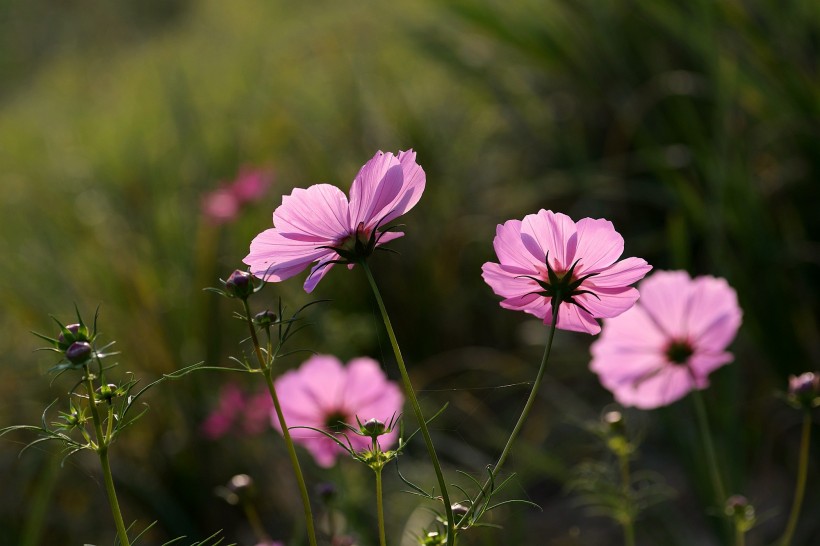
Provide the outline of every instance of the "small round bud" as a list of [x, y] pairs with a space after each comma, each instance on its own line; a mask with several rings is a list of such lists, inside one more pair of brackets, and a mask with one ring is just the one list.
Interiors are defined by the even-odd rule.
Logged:
[[468, 513], [469, 508], [459, 503], [454, 503], [451, 507], [452, 513], [453, 511], [454, 516], [462, 517]]
[[240, 474], [232, 477], [228, 484], [228, 488], [234, 492], [239, 493], [247, 491], [253, 489], [253, 480], [249, 475], [245, 474]]
[[99, 391], [98, 398], [103, 401], [110, 402], [111, 400], [119, 395], [117, 385], [112, 383], [108, 383], [110, 384], [103, 385], [98, 389]]
[[625, 421], [621, 412], [617, 411], [609, 411], [603, 415], [602, 420], [604, 424], [608, 426], [610, 433], [623, 434], [625, 430]]
[[337, 490], [334, 484], [329, 482], [322, 482], [316, 485], [315, 490], [320, 499], [326, 504], [331, 503], [335, 498], [337, 494]]
[[747, 531], [753, 527], [756, 517], [754, 508], [745, 496], [741, 495], [733, 495], [727, 499], [724, 507], [724, 511], [726, 515], [734, 520], [735, 525], [744, 531]]
[[251, 477], [246, 474], [240, 474], [232, 477], [226, 486], [217, 488], [217, 494], [223, 498], [228, 503], [232, 505], [238, 505], [253, 496], [254, 490], [253, 481]]
[[239, 270], [235, 270], [229, 277], [225, 283], [226, 294], [244, 300], [248, 298], [254, 292], [253, 277], [249, 272]]
[[[74, 336], [74, 340], [78, 338], [80, 329], [80, 324], [70, 324], [64, 327], [68, 331]], [[62, 330], [58, 336], [58, 341], [63, 344], [67, 342]]]
[[377, 419], [373, 418], [363, 423], [361, 427], [361, 431], [363, 435], [375, 438], [386, 433], [387, 432], [386, 428], [385, 423]]
[[810, 372], [806, 372], [798, 376], [791, 375], [789, 379], [788, 400], [797, 407], [810, 408], [820, 405], [820, 375]]
[[272, 311], [266, 309], [256, 314], [253, 318], [253, 322], [257, 325], [262, 327], [266, 327], [276, 322], [278, 316]]
[[91, 345], [87, 342], [83, 341], [78, 341], [73, 343], [66, 349], [65, 354], [66, 358], [73, 364], [83, 364], [89, 360], [93, 352]]

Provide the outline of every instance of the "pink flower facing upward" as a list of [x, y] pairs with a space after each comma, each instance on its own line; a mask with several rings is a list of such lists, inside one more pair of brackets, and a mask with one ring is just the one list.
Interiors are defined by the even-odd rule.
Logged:
[[553, 306], [559, 303], [556, 328], [596, 334], [602, 329], [595, 319], [614, 317], [629, 309], [639, 297], [638, 291], [629, 285], [641, 279], [651, 268], [644, 259], [628, 258], [617, 262], [624, 249], [624, 240], [608, 220], [585, 218], [576, 223], [566, 215], [541, 209], [537, 214], [529, 214], [522, 220], [510, 220], [498, 226], [493, 244], [500, 263], [489, 262], [482, 265], [483, 277], [496, 294], [504, 298], [500, 305], [508, 309], [524, 311], [541, 319], [548, 325], [552, 323]]
[[[346, 432], [354, 450], [359, 451], [371, 447], [371, 439], [354, 434], [338, 423], [357, 425], [356, 417], [363, 423], [374, 418], [386, 423], [401, 413], [404, 398], [398, 386], [387, 379], [379, 364], [373, 359], [361, 357], [351, 360], [346, 367], [334, 356], [317, 355], [304, 362], [300, 368], [286, 372], [276, 380], [275, 385], [281, 404], [283, 414], [294, 441], [300, 443], [312, 454], [318, 465], [328, 468], [334, 464], [337, 456], [345, 451], [332, 440], [317, 432], [307, 429], [294, 427], [305, 426], [337, 433]], [[386, 449], [396, 441], [399, 430], [395, 430], [378, 438], [381, 449]], [[274, 427], [282, 431], [276, 414], [271, 412], [271, 419]], [[347, 443], [341, 436], [340, 441]]]
[[294, 189], [290, 195], [283, 197], [282, 203], [273, 213], [274, 227], [257, 235], [251, 243], [249, 253], [243, 260], [257, 277], [269, 281], [278, 282], [296, 275], [316, 261], [303, 287], [310, 293], [334, 263], [346, 263], [351, 267], [371, 254], [376, 247], [402, 236], [401, 232], [391, 232], [381, 228], [413, 208], [419, 200], [425, 187], [426, 177], [424, 171], [415, 161], [416, 153], [410, 150], [397, 154], [379, 152], [362, 167], [352, 183], [349, 200], [339, 188], [328, 184], [317, 184], [305, 189]]
[[249, 396], [236, 384], [228, 383], [221, 388], [217, 407], [206, 418], [201, 425], [200, 431], [208, 440], [216, 440], [230, 433], [238, 433], [250, 436], [254, 436], [263, 433], [269, 426], [269, 414], [273, 406], [270, 395], [266, 389]]
[[648, 409], [667, 405], [681, 398], [693, 389], [702, 389], [708, 386], [708, 375], [717, 368], [730, 362], [734, 356], [725, 350], [734, 338], [741, 323], [742, 314], [735, 292], [724, 279], [706, 276], [691, 279], [685, 271], [658, 271], [639, 285], [641, 299], [635, 306], [618, 317], [605, 321], [602, 335], [591, 347], [593, 358], [589, 368], [599, 375], [601, 382], [622, 405]]
[[271, 181], [271, 174], [265, 170], [257, 169], [243, 168], [234, 181], [224, 184], [203, 196], [201, 206], [203, 214], [213, 223], [220, 224], [231, 222], [237, 217], [242, 207], [250, 203], [257, 201], [263, 197]]

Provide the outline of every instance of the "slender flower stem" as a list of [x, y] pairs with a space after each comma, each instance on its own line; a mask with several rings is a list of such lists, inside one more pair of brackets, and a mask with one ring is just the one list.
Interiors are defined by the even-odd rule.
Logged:
[[252, 341], [260, 368], [265, 378], [269, 390], [287, 449], [289, 457], [299, 488], [305, 516], [308, 539], [311, 546], [317, 546], [317, 542], [311, 506], [306, 485], [291, 436], [283, 414], [278, 396], [276, 392], [272, 376], [271, 366], [269, 366], [262, 352], [261, 348], [251, 316], [250, 309], [247, 300], [242, 300], [244, 307], [247, 322], [250, 332]]
[[725, 489], [721, 478], [711, 434], [704, 402], [700, 392], [697, 388], [693, 390], [693, 398], [696, 411], [699, 428], [707, 459], [711, 479], [714, 492], [716, 496], [717, 507], [722, 511], [727, 498], [725, 493]]
[[780, 546], [789, 546], [796, 528], [797, 521], [799, 516], [805, 491], [807, 478], [809, 453], [811, 426], [811, 414], [807, 409], [804, 413], [802, 428], [801, 442], [795, 491], [791, 510], [786, 529], [780, 541]]
[[382, 468], [375, 469], [376, 483], [376, 493], [377, 511], [379, 535], [379, 542], [380, 546], [386, 546], [386, 539], [384, 519], [383, 502], [382, 479]]
[[461, 517], [460, 522], [469, 522], [469, 518], [479, 505], [488, 490], [491, 486], [512, 449], [513, 444], [524, 424], [538, 395], [541, 383], [545, 374], [547, 362], [548, 362], [556, 329], [558, 311], [559, 305], [555, 305], [553, 310], [551, 326], [548, 339], [543, 356], [530, 393], [528, 398], [516, 424], [508, 439], [496, 464], [490, 471], [490, 477], [479, 492], [466, 513]]
[[243, 510], [250, 525], [253, 530], [257, 540], [261, 543], [269, 542], [270, 538], [265, 529], [258, 512], [252, 502], [246, 499], [242, 504]]
[[629, 513], [621, 523], [623, 529], [625, 546], [635, 546], [635, 535], [633, 523], [631, 492], [631, 481], [629, 465], [629, 455], [623, 450], [619, 450], [618, 455], [624, 500], [628, 507]]
[[130, 544], [119, 505], [114, 484], [108, 455], [109, 437], [103, 431], [100, 415], [96, 403], [92, 378], [89, 368], [85, 365], [84, 369], [85, 375], [85, 385], [88, 395], [88, 400], [97, 441], [96, 450], [99, 457], [110, 507], [121, 546], [130, 546]]
[[447, 546], [455, 546], [455, 523], [451, 505], [443, 473], [424, 417], [414, 391], [394, 332], [388, 314], [376, 283], [371, 271], [366, 262], [362, 260], [361, 264], [365, 272], [381, 313], [384, 324], [388, 334], [401, 375], [405, 390], [412, 407], [434, 468], [441, 493], [447, 520]]
[[735, 546], [745, 546], [745, 531], [741, 525], [735, 524]]

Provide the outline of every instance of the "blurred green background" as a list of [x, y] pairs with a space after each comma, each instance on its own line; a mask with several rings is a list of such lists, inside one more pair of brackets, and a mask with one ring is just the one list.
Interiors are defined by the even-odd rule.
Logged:
[[[543, 209], [611, 219], [626, 239], [626, 256], [642, 256], [657, 268], [725, 276], [738, 292], [745, 316], [732, 364], [715, 373], [705, 397], [730, 491], [747, 495], [762, 516], [747, 543], [770, 544], [782, 531], [792, 492], [801, 416], [774, 396], [790, 374], [820, 368], [820, 192], [820, 5], [815, 0], [769, 1], [586, 0], [331, 2], [143, 0], [106, 1], [0, 0], [0, 326], [0, 426], [37, 422], [44, 406], [73, 387], [72, 377], [48, 378], [51, 353], [32, 353], [38, 342], [28, 331], [55, 332], [49, 314], [71, 322], [75, 302], [88, 318], [99, 304], [103, 340], [116, 340], [122, 366], [147, 381], [200, 360], [219, 365], [241, 352], [242, 324], [230, 318], [236, 306], [202, 290], [240, 265], [253, 236], [271, 225], [271, 212], [291, 189], [325, 181], [347, 188], [358, 168], [378, 150], [416, 149], [428, 180], [421, 203], [404, 219], [407, 235], [392, 246], [402, 255], [379, 254], [373, 265], [425, 408], [451, 407], [433, 426], [449, 479], [463, 484], [455, 467], [479, 476], [496, 455], [526, 396], [527, 386], [535, 372], [547, 330], [527, 316], [502, 309], [479, 275], [482, 262], [495, 259], [491, 243], [497, 223]], [[301, 510], [277, 433], [208, 441], [199, 424], [217, 403], [220, 385], [233, 380], [254, 391], [250, 378], [203, 372], [155, 390], [147, 397], [151, 412], [114, 446], [112, 457], [126, 519], [157, 523], [148, 545], [181, 535], [200, 539], [221, 528], [231, 541], [254, 544], [243, 515], [212, 492], [235, 473], [248, 472], [258, 483], [258, 505], [271, 536], [300, 544]], [[590, 336], [558, 334], [546, 386], [506, 471], [519, 473], [509, 494], [541, 504], [543, 512], [515, 506], [496, 515], [506, 529], [475, 532], [464, 544], [618, 544], [621, 532], [611, 520], [595, 516], [566, 486], [580, 461], [611, 462], [599, 440], [583, 428], [612, 402], [588, 369]], [[92, 455], [80, 454], [61, 467], [52, 447], [16, 455], [28, 438], [21, 435], [0, 439], [0, 544], [109, 544], [114, 540], [103, 489]], [[719, 544], [720, 535], [696, 433], [690, 399], [659, 411], [626, 413], [634, 433], [644, 439], [635, 466], [657, 472], [678, 494], [646, 511], [638, 525], [639, 544]], [[309, 297], [300, 290], [304, 276], [264, 289], [257, 308], [282, 298], [291, 308], [320, 297], [334, 300], [309, 311], [311, 325], [293, 345], [349, 359], [362, 353], [381, 359], [396, 378], [390, 352], [361, 272], [337, 270]], [[375, 541], [370, 475], [348, 461], [325, 473], [303, 455], [310, 483], [336, 482], [348, 531], [366, 545]], [[202, 197], [247, 166], [269, 169], [275, 178], [265, 197], [228, 224], [215, 225], [201, 213]], [[388, 473], [388, 534], [392, 544], [408, 544], [426, 517], [392, 472]], [[820, 544], [818, 467], [815, 463], [795, 544]], [[401, 462], [403, 471], [431, 487], [434, 482], [422, 445], [413, 444]], [[282, 364], [299, 365], [298, 354]]]

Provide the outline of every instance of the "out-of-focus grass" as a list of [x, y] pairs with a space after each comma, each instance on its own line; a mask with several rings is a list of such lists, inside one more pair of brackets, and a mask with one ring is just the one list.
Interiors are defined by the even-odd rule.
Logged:
[[[530, 380], [545, 332], [523, 317], [500, 309], [479, 275], [480, 264], [491, 259], [494, 224], [544, 208], [613, 220], [626, 239], [627, 254], [646, 257], [654, 266], [726, 276], [738, 290], [745, 313], [736, 363], [716, 373], [709, 395], [722, 455], [734, 487], [765, 507], [785, 510], [793, 453], [791, 417], [770, 397], [789, 373], [816, 367], [820, 357], [818, 329], [818, 230], [816, 181], [820, 173], [819, 10], [816, 3], [619, 1], [611, 2], [394, 2], [389, 9], [349, 2], [292, 3], [245, 1], [176, 3], [173, 16], [126, 17], [102, 7], [56, 22], [61, 8], [45, 1], [0, 11], [0, 55], [6, 84], [0, 97], [0, 270], [1, 326], [0, 423], [31, 422], [46, 403], [72, 386], [64, 377], [49, 388], [40, 373], [49, 363], [47, 356], [32, 356], [28, 330], [50, 331], [49, 312], [68, 321], [75, 301], [88, 315], [100, 303], [104, 337], [117, 339], [124, 365], [147, 379], [202, 359], [222, 364], [245, 333], [229, 316], [234, 307], [200, 290], [239, 265], [252, 236], [270, 225], [270, 213], [290, 187], [325, 181], [345, 186], [374, 151], [416, 148], [429, 179], [425, 197], [405, 219], [407, 236], [394, 245], [402, 256], [379, 256], [374, 266], [424, 400], [432, 408], [449, 399], [454, 405], [437, 425], [447, 462], [477, 472], [493, 458], [526, 390], [482, 388]], [[262, 481], [267, 522], [284, 537], [299, 516], [286, 495], [294, 493], [273, 432], [255, 441], [207, 443], [196, 432], [224, 377], [202, 375], [164, 386], [150, 397], [151, 413], [114, 448], [127, 511], [144, 521], [159, 517], [158, 536], [211, 534], [215, 525], [246, 541], [238, 514], [226, 511], [209, 492], [233, 473], [248, 470]], [[559, 486], [572, 462], [594, 452], [565, 421], [595, 417], [609, 399], [586, 370], [588, 337], [560, 335], [550, 384], [514, 462], [523, 488], [546, 506], [546, 515], [513, 520], [521, 541], [568, 535], [573, 524], [582, 527], [580, 542], [618, 532], [568, 506]], [[684, 544], [708, 525], [684, 478], [695, 478], [701, 498], [708, 498], [708, 481], [699, 475], [687, 402], [651, 415], [647, 465], [664, 470], [682, 491], [675, 522], [651, 512], [643, 531], [664, 542]], [[313, 323], [297, 345], [347, 358], [366, 352], [391, 364], [360, 273], [338, 270], [324, 279], [314, 295], [335, 300], [310, 312]], [[225, 229], [209, 225], [199, 212], [201, 195], [246, 164], [269, 166], [277, 173], [270, 195]], [[102, 511], [102, 490], [83, 490], [92, 468], [80, 457], [60, 474], [54, 505], [45, 532], [51, 544], [97, 539], [103, 525], [70, 516], [79, 505]], [[3, 469], [25, 464], [18, 483], [0, 498], [0, 542], [17, 543], [24, 506], [17, 497], [45, 459], [35, 454], [25, 463], [3, 456]], [[293, 307], [308, 301], [296, 279], [265, 290], [268, 304], [280, 295]], [[415, 500], [397, 496], [395, 537]], [[351, 519], [367, 537], [373, 517], [360, 509]], [[350, 498], [367, 502], [366, 492], [349, 484]], [[756, 539], [777, 534], [777, 517]], [[804, 521], [805, 541], [819, 531]]]

